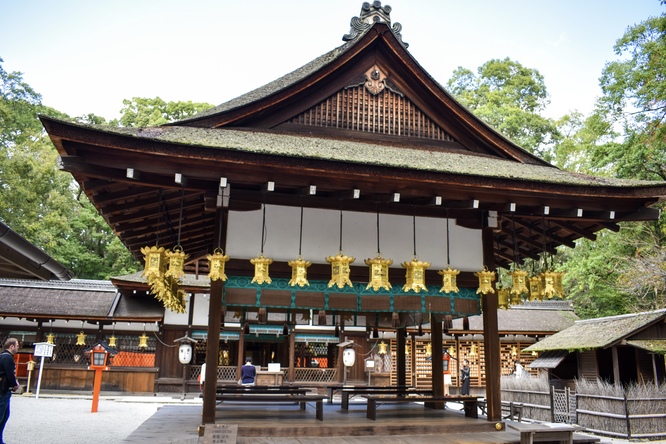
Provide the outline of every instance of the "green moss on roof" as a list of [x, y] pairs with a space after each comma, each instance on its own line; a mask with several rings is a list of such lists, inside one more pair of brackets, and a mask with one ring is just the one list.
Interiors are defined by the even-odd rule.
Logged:
[[540, 341], [524, 350], [525, 352], [555, 350], [587, 350], [608, 347], [628, 337], [647, 326], [660, 319], [666, 318], [666, 310], [659, 310], [653, 312], [633, 314], [578, 321], [570, 327]]
[[257, 131], [187, 127], [176, 127], [122, 128], [81, 125], [108, 133], [174, 144], [265, 155], [281, 156], [377, 166], [430, 172], [556, 184], [595, 187], [641, 187], [664, 186], [663, 182], [631, 180], [589, 176], [560, 170], [552, 166], [531, 165], [508, 160], [478, 155], [471, 152], [447, 152], [342, 140], [276, 133], [268, 131]]

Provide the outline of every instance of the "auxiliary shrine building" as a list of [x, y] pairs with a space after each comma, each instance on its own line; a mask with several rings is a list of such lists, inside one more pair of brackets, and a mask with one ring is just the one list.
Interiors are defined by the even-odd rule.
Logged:
[[[447, 391], [442, 376], [449, 358], [471, 358], [476, 387], [485, 387], [489, 421], [500, 419], [499, 381], [510, 359], [521, 354], [521, 346], [534, 342], [535, 329], [513, 328], [513, 344], [500, 341], [498, 306], [506, 305], [507, 292], [496, 292], [494, 280], [497, 267], [514, 270], [514, 305], [520, 298], [547, 299], [558, 295], [558, 275], [546, 267], [537, 277], [520, 270], [526, 257], [537, 261], [580, 238], [593, 239], [601, 229], [619, 230], [619, 222], [657, 219], [659, 210], [649, 208], [666, 194], [664, 183], [598, 178], [562, 171], [515, 145], [463, 107], [417, 63], [402, 38], [400, 24], [390, 22], [391, 7], [364, 3], [360, 16], [353, 18], [344, 44], [277, 80], [194, 117], [155, 128], [115, 128], [40, 117], [60, 156], [61, 168], [71, 174], [113, 230], [136, 258], [147, 263], [143, 273], [111, 279], [120, 301], [150, 307], [156, 298], [164, 308], [162, 319], [142, 323], [154, 347], [155, 384], [178, 391], [184, 374], [206, 361], [206, 380], [234, 380], [246, 355], [263, 368], [278, 362], [280, 370], [259, 374], [275, 383], [301, 381], [325, 383], [372, 380], [389, 385], [428, 385], [436, 395]], [[192, 362], [184, 367], [179, 363], [177, 340], [185, 336], [198, 340]], [[215, 385], [205, 385], [202, 423], [214, 422]], [[108, 317], [88, 320], [98, 325], [97, 336], [108, 340], [120, 326]], [[349, 367], [342, 366], [341, 351], [353, 348], [357, 360]], [[482, 331], [467, 335], [471, 316], [481, 316]], [[142, 317], [126, 314], [136, 328]]]

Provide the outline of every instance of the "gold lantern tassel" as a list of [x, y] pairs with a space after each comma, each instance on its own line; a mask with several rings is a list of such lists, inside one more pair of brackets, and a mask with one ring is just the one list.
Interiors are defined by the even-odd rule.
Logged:
[[227, 278], [225, 272], [225, 268], [226, 262], [230, 260], [229, 256], [224, 254], [220, 248], [216, 248], [213, 253], [213, 255], [207, 255], [207, 259], [209, 262], [209, 272], [208, 277], [213, 281], [221, 280], [226, 282]]
[[476, 294], [484, 294], [493, 293], [494, 291], [492, 286], [492, 282], [496, 279], [495, 278], [496, 273], [489, 271], [485, 266], [483, 270], [479, 272], [475, 272], [474, 275], [478, 277], [479, 281], [479, 287], [476, 292]]
[[251, 264], [253, 264], [255, 271], [254, 276], [251, 283], [265, 284], [263, 283], [272, 284], [272, 280], [269, 276], [269, 265], [274, 261], [270, 258], [265, 258], [262, 253], [261, 255], [257, 257], [250, 260]]
[[294, 286], [298, 285], [299, 287], [310, 286], [309, 282], [307, 279], [307, 268], [312, 264], [310, 261], [306, 261], [299, 257], [298, 259], [288, 262], [288, 264], [292, 269], [292, 277], [289, 283], [290, 286]]
[[390, 290], [392, 287], [389, 281], [389, 266], [393, 263], [392, 259], [385, 259], [379, 255], [373, 259], [366, 259], [365, 264], [369, 266], [369, 282], [365, 290], [372, 288], [375, 292], [381, 289]]
[[427, 287], [425, 283], [425, 270], [430, 267], [431, 263], [421, 261], [416, 258], [412, 258], [411, 262], [402, 262], [402, 267], [406, 269], [406, 283], [403, 287], [403, 291], [407, 292], [411, 290], [418, 293], [422, 290], [427, 291]]
[[445, 270], [441, 270], [437, 273], [442, 276], [442, 286], [440, 292], [448, 293], [453, 292], [459, 292], [459, 288], [457, 286], [457, 275], [461, 272], [458, 270], [452, 269], [449, 267]]
[[336, 256], [330, 256], [325, 258], [327, 263], [331, 264], [331, 279], [328, 284], [329, 288], [335, 285], [342, 290], [345, 286], [354, 287], [350, 279], [350, 264], [354, 262], [356, 258], [347, 256], [343, 252], [339, 252]]

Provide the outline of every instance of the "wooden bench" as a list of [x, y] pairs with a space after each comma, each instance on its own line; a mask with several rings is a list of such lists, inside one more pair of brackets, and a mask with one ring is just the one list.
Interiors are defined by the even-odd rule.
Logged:
[[[522, 422], [522, 403], [515, 403], [511, 401], [501, 401], [501, 415], [502, 419], [507, 419], [512, 421]], [[487, 416], [487, 404], [486, 400], [478, 400], [478, 407], [483, 415]]]
[[552, 426], [538, 424], [516, 423], [507, 423], [506, 426], [519, 432], [520, 434], [520, 444], [530, 444], [538, 442], [558, 442], [562, 444], [573, 444], [573, 435], [575, 428], [569, 425], [556, 425]]
[[387, 387], [381, 388], [372, 388], [370, 389], [362, 387], [357, 388], [346, 388], [341, 390], [341, 410], [348, 410], [349, 406], [349, 399], [354, 396], [367, 394], [374, 395], [393, 395], [397, 396], [412, 395], [418, 395], [423, 396], [432, 395], [432, 390], [408, 390], [404, 389]]
[[323, 401], [327, 397], [322, 395], [305, 395], [283, 394], [262, 394], [239, 393], [233, 394], [218, 395], [216, 399], [220, 402], [233, 402], [256, 403], [300, 403], [300, 410], [305, 410], [307, 402], [314, 402], [316, 405], [316, 419], [322, 421], [323, 421]]
[[370, 391], [393, 389], [395, 390], [402, 389], [406, 390], [411, 388], [411, 386], [375, 386], [371, 385], [359, 386], [338, 384], [334, 385], [325, 386], [328, 392], [328, 403], [332, 404], [333, 400], [333, 396], [335, 392], [341, 392], [345, 390], [363, 389]]
[[377, 406], [382, 404], [391, 403], [418, 402], [424, 402], [424, 407], [428, 407], [428, 404], [448, 402], [462, 402], [464, 405], [464, 412], [466, 417], [474, 418], [478, 418], [477, 402], [478, 398], [474, 396], [458, 396], [454, 395], [446, 396], [434, 396], [430, 395], [422, 396], [418, 396], [374, 395], [366, 395], [367, 402], [367, 419], [376, 420]]

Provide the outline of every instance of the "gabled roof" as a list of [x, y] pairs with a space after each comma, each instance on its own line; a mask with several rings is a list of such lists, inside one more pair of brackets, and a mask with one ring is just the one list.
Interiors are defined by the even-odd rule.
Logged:
[[[629, 343], [632, 337], [651, 326], [659, 323], [663, 323], [666, 318], [666, 309], [656, 311], [576, 321], [572, 326], [540, 341], [523, 350], [527, 352], [534, 351], [538, 352], [550, 350], [581, 350], [601, 348], [607, 348], [624, 342]], [[635, 338], [648, 341], [651, 338]], [[662, 340], [666, 338], [653, 338]]]
[[[368, 71], [376, 72], [375, 83], [381, 86], [380, 90], [395, 92], [404, 99], [406, 106], [412, 106], [441, 130], [446, 132], [452, 140], [448, 147], [463, 151], [480, 153], [530, 164], [554, 167], [513, 143], [473, 114], [459, 103], [419, 65], [390, 26], [390, 22], [378, 21], [367, 27], [352, 40], [325, 54], [296, 70], [257, 89], [195, 116], [167, 125], [172, 126], [196, 126], [209, 128], [244, 127], [273, 129], [280, 128], [296, 132], [300, 129], [290, 121], [302, 113], [315, 108], [318, 104], [344, 90], [364, 85], [368, 80]], [[369, 136], [362, 131], [352, 131], [356, 137]], [[337, 125], [329, 135], [340, 132], [347, 136]], [[397, 131], [388, 134], [404, 138], [404, 134]], [[318, 129], [309, 125], [307, 131], [317, 133]], [[335, 126], [321, 122], [319, 128]], [[377, 133], [372, 130], [372, 138], [376, 139]]]
[[[41, 116], [42, 122], [59, 152], [62, 170], [70, 171], [105, 220], [138, 260], [142, 258], [140, 248], [157, 242], [169, 248], [179, 243], [190, 258], [188, 272], [205, 272], [205, 256], [214, 249], [211, 233], [215, 233], [215, 212], [222, 205], [234, 212], [259, 208], [262, 203], [280, 205], [454, 219], [461, 226], [480, 230], [496, 220], [493, 241], [496, 265], [503, 266], [528, 258], [538, 259], [541, 253], [555, 254], [559, 245], [573, 246], [578, 238], [594, 239], [601, 229], [619, 230], [618, 221], [656, 220], [659, 211], [647, 207], [666, 195], [664, 182], [641, 182], [598, 178], [561, 171], [513, 144], [456, 102], [412, 57], [384, 8], [374, 7], [355, 21], [348, 42], [297, 70], [265, 86], [196, 116], [162, 127], [137, 129], [82, 125]], [[330, 271], [326, 263], [315, 263], [310, 271], [323, 275]], [[227, 267], [246, 272], [246, 264], [235, 263], [233, 257]], [[316, 195], [303, 195], [304, 187], [316, 186]], [[272, 193], [263, 192], [268, 182], [276, 184]], [[187, 179], [182, 185], [173, 181], [176, 175]], [[182, 203], [184, 218], [178, 228]], [[348, 198], [357, 189], [361, 197]]]
[[80, 320], [91, 322], [132, 321], [154, 322], [163, 319], [164, 309], [153, 297], [133, 298], [131, 294], [122, 294], [108, 281], [74, 279], [66, 282], [60, 281], [39, 281], [8, 279], [0, 279], [0, 317], [23, 317], [29, 319], [45, 321], [51, 319]]
[[[526, 302], [522, 305], [513, 306], [506, 310], [498, 310], [497, 314], [498, 322], [498, 331], [502, 334], [552, 334], [568, 328], [578, 320], [569, 301], [547, 301], [543, 302]], [[483, 315], [470, 316], [467, 320], [453, 319], [453, 328], [448, 329], [450, 334], [483, 334]], [[464, 322], [468, 322], [469, 328], [464, 328]]]

